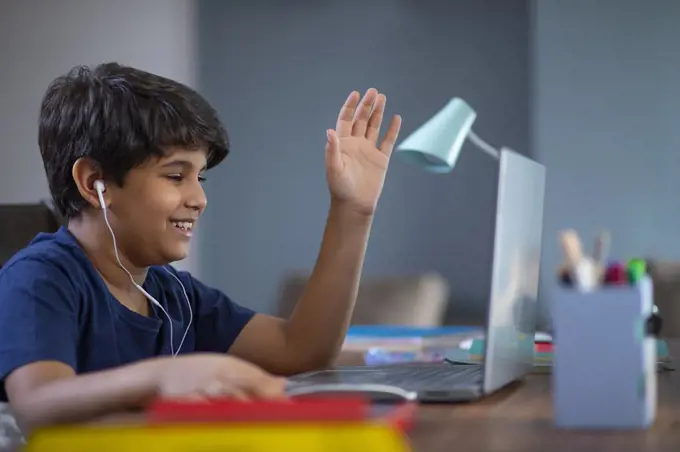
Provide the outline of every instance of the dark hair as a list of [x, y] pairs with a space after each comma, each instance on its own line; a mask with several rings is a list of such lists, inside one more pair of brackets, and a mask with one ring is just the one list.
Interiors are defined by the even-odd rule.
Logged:
[[155, 156], [162, 157], [168, 147], [207, 150], [208, 169], [220, 163], [229, 153], [228, 136], [215, 111], [198, 93], [181, 83], [137, 69], [114, 63], [106, 63], [93, 68], [78, 66], [53, 81], [48, 88], [41, 105], [39, 124], [39, 146], [55, 207], [66, 218], [77, 216], [86, 205], [72, 177], [72, 167], [79, 158], [88, 157], [99, 165], [105, 177], [123, 186], [125, 177], [130, 170]]

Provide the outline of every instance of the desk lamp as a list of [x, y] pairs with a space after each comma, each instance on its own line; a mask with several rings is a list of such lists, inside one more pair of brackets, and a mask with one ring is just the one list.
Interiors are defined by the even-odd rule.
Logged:
[[435, 173], [447, 173], [453, 170], [463, 145], [467, 138], [481, 150], [498, 160], [500, 156], [500, 152], [477, 136], [471, 128], [476, 118], [476, 112], [463, 100], [459, 98], [454, 98], [434, 116], [405, 139], [402, 143], [397, 146], [396, 150], [405, 160], [414, 163], [428, 171]]

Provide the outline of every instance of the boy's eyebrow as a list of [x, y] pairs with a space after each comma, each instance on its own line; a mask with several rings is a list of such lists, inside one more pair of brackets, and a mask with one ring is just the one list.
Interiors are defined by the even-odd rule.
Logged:
[[[187, 168], [193, 168], [194, 166], [193, 162], [189, 160], [181, 159], [175, 159], [161, 165], [163, 168], [176, 166], [180, 166], [186, 169]], [[207, 164], [200, 169], [200, 171], [205, 171], [207, 168]]]

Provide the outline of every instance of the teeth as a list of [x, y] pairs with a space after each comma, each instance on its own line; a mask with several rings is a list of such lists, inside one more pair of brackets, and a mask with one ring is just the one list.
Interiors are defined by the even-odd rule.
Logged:
[[193, 223], [191, 222], [176, 222], [177, 221], [173, 222], [173, 224], [174, 226], [183, 230], [191, 230], [193, 226]]

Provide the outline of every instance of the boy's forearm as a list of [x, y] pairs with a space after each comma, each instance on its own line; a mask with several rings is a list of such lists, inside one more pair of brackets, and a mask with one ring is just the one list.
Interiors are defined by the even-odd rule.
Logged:
[[303, 295], [299, 301], [287, 324], [287, 342], [297, 356], [305, 356], [312, 367], [325, 366], [331, 364], [339, 352], [344, 340], [356, 299], [373, 217], [372, 215], [358, 214], [341, 206], [332, 204], [329, 214], [318, 258]]
[[60, 424], [84, 422], [112, 413], [134, 410], [142, 407], [156, 396], [156, 367], [161, 361], [154, 359], [111, 370], [58, 379], [42, 384], [29, 394], [25, 395], [22, 400], [12, 401], [12, 405], [25, 432], [41, 427]]

